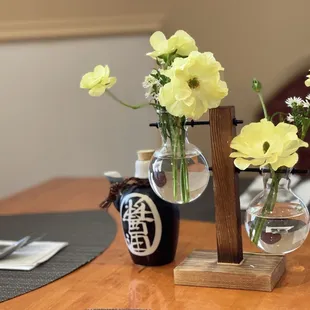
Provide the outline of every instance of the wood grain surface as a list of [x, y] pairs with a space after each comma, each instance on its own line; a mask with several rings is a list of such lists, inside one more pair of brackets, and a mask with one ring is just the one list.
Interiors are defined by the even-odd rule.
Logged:
[[243, 253], [244, 259], [240, 264], [222, 263], [217, 263], [217, 251], [195, 250], [178, 266], [174, 270], [174, 283], [180, 285], [185, 285], [234, 289], [265, 291], [270, 292], [275, 286], [285, 272], [285, 256], [280, 256], [270, 255], [262, 253]]
[[[270, 310], [301, 309], [310, 309], [309, 303], [310, 283], [310, 242], [309, 237], [301, 248], [287, 256], [286, 272], [272, 293], [184, 286], [174, 286], [173, 269], [177, 265], [196, 248], [205, 249], [216, 249], [215, 225], [211, 223], [181, 220], [179, 244], [175, 262], [166, 266], [145, 268], [133, 265], [125, 245], [120, 229], [111, 246], [101, 255], [90, 263], [69, 275], [44, 287], [0, 304], [0, 310], [22, 310], [71, 309], [75, 310], [97, 308], [140, 308], [158, 310], [235, 309], [266, 309]], [[0, 214], [12, 214], [38, 212], [60, 212], [97, 209], [100, 202], [104, 199], [108, 192], [108, 182], [104, 179], [66, 179], [53, 180], [4, 200], [0, 202]], [[251, 245], [242, 229], [245, 251], [258, 251], [255, 247]], [[116, 221], [119, 227], [120, 222], [117, 212], [112, 206], [109, 211]]]
[[229, 156], [232, 151], [230, 147], [230, 143], [236, 134], [236, 129], [232, 122], [235, 117], [235, 109], [231, 106], [221, 107], [215, 109], [211, 109], [209, 113], [210, 117], [210, 126], [212, 158], [212, 165], [215, 209], [217, 243], [218, 261], [225, 263], [232, 263], [237, 264], [241, 262], [243, 258], [242, 240], [241, 233], [241, 218], [238, 183], [238, 176], [233, 161]]

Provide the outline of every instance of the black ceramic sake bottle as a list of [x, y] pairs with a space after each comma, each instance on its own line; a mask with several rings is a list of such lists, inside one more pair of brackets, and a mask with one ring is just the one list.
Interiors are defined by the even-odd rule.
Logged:
[[114, 203], [121, 216], [123, 232], [126, 244], [133, 261], [136, 264], [147, 266], [157, 266], [167, 264], [173, 261], [175, 256], [178, 241], [179, 229], [179, 210], [178, 206], [164, 201], [155, 194], [151, 188], [148, 181], [148, 168], [153, 152], [147, 151], [139, 151], [136, 166], [135, 178], [131, 180], [132, 183], [124, 188]]

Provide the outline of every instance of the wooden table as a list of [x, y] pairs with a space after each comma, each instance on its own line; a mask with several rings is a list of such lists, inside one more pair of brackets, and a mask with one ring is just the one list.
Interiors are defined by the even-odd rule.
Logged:
[[[173, 282], [173, 268], [189, 254], [194, 248], [205, 249], [216, 249], [214, 224], [203, 222], [181, 220], [181, 224], [179, 244], [175, 263], [161, 267], [145, 268], [133, 264], [127, 251], [120, 228], [120, 223], [117, 211], [112, 206], [109, 211], [116, 221], [118, 226], [118, 233], [112, 244], [105, 252], [90, 263], [76, 271], [44, 287], [0, 304], [0, 309], [19, 310], [74, 309], [107, 308], [136, 308], [168, 310], [228, 309], [310, 309], [310, 244], [309, 237], [302, 248], [287, 256], [287, 272], [278, 285], [272, 293], [193, 287], [175, 286]], [[4, 200], [0, 201], [0, 214], [10, 214], [48, 212], [61, 212], [96, 209], [99, 203], [107, 196], [109, 184], [105, 179], [74, 179], [64, 178], [53, 180]], [[245, 250], [255, 251], [257, 249], [251, 246], [243, 231]]]

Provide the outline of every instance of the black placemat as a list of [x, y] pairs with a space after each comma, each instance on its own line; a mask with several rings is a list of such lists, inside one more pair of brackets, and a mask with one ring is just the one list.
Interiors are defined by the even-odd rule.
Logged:
[[7, 216], [0, 216], [0, 240], [16, 240], [31, 233], [41, 234], [46, 232], [47, 236], [42, 240], [55, 241], [69, 241], [69, 246], [62, 250], [45, 263], [30, 271], [18, 271], [0, 270], [0, 302], [4, 301], [41, 287], [66, 275], [94, 259], [107, 248], [114, 238], [116, 233], [116, 226], [114, 220], [104, 211], [93, 211], [62, 213], [34, 214]]

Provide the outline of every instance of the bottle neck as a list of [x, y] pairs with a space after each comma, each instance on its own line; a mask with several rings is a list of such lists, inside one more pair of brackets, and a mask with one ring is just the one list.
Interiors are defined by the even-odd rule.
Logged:
[[286, 169], [285, 171], [277, 172], [269, 173], [271, 172], [263, 172], [262, 174], [263, 176], [264, 188], [269, 190], [276, 181], [278, 185], [278, 189], [284, 189], [289, 190], [290, 188], [290, 177], [291, 169]]
[[174, 143], [179, 139], [181, 139], [183, 140], [185, 145], [190, 143], [189, 142], [188, 137], [187, 130], [185, 127], [184, 130], [185, 131], [182, 137], [181, 134], [176, 134], [176, 137], [171, 137], [164, 134], [160, 128], [160, 132], [162, 144], [162, 146], [164, 146], [168, 148], [171, 148]]
[[148, 161], [139, 160], [136, 160], [135, 165], [135, 177], [137, 178], [144, 179], [148, 179], [148, 172], [150, 163], [149, 159]]
[[187, 144], [189, 143], [188, 139], [186, 121], [186, 117], [177, 117], [170, 114], [166, 111], [160, 110], [157, 112], [159, 119], [159, 129], [161, 136], [162, 141], [162, 145], [168, 148], [175, 146], [177, 142], [182, 142], [182, 144]]

